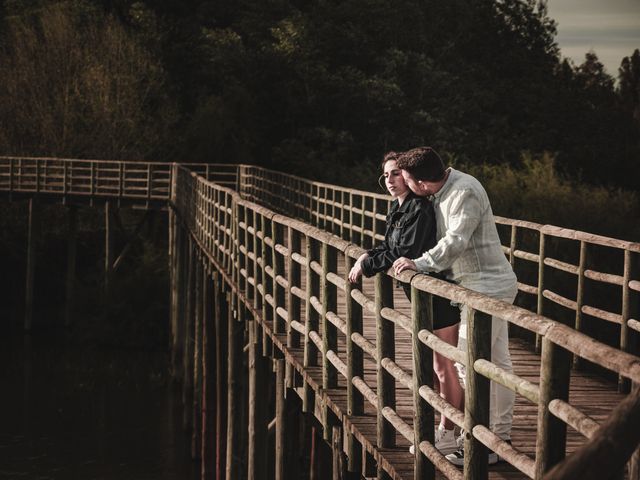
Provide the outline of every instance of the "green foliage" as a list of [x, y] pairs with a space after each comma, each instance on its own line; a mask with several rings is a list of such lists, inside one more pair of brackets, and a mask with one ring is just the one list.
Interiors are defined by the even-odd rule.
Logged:
[[459, 168], [477, 177], [484, 185], [490, 197], [494, 213], [501, 216], [521, 219], [544, 224], [550, 224], [633, 241], [640, 241], [640, 225], [630, 219], [640, 218], [640, 199], [636, 192], [593, 186], [583, 183], [566, 179], [556, 168], [552, 155], [546, 154], [538, 158], [526, 153], [522, 158], [522, 165], [519, 169], [510, 166], [480, 165], [463, 165]]
[[43, 5], [7, 18], [0, 51], [0, 75], [4, 81], [0, 84], [0, 150], [5, 154], [28, 155], [47, 155], [67, 157], [131, 159], [151, 156], [158, 148], [174, 118], [171, 101], [166, 94], [163, 66], [115, 17], [108, 15], [89, 3], [81, 1], [68, 1]]

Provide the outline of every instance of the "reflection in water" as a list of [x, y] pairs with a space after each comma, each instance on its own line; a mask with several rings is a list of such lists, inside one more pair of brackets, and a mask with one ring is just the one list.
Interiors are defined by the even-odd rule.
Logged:
[[167, 364], [166, 355], [158, 352], [123, 351], [118, 349], [72, 345], [62, 337], [48, 333], [25, 336], [20, 332], [0, 335], [0, 479], [198, 479], [199, 464], [190, 459], [190, 437], [181, 428], [181, 407], [179, 398], [166, 381]]

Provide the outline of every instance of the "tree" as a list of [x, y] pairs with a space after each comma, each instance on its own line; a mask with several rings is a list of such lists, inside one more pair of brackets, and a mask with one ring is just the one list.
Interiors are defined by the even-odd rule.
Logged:
[[135, 159], [152, 157], [158, 150], [175, 118], [172, 103], [165, 93], [165, 75], [162, 65], [117, 19], [84, 2], [62, 2], [38, 8], [31, 12], [7, 18], [0, 56], [0, 149], [4, 154], [25, 155], [45, 155], [88, 158]]
[[619, 83], [618, 92], [622, 106], [626, 110], [631, 113], [638, 127], [640, 128], [640, 50], [636, 49], [630, 57], [624, 57], [619, 70]]

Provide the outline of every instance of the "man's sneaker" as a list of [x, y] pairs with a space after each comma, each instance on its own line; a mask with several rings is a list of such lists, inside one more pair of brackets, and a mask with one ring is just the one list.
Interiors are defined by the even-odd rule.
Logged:
[[[448, 430], [441, 426], [439, 426], [435, 433], [435, 446], [437, 450], [439, 450], [442, 455], [447, 455], [454, 452], [459, 448], [457, 442], [453, 429]], [[412, 455], [415, 454], [415, 449], [414, 445], [410, 445], [409, 451]]]
[[[464, 465], [464, 448], [462, 447], [452, 453], [446, 456], [446, 459], [454, 465], [461, 467]], [[494, 451], [490, 451], [488, 455], [488, 464], [491, 465], [497, 464], [500, 458]]]

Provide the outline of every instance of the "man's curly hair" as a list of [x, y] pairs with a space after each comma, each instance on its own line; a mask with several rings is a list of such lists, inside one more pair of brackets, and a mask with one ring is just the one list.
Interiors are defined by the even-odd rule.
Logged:
[[437, 182], [444, 178], [446, 170], [444, 163], [438, 153], [432, 147], [417, 147], [400, 154], [396, 160], [399, 168], [405, 170], [411, 174], [415, 179], [424, 181]]

